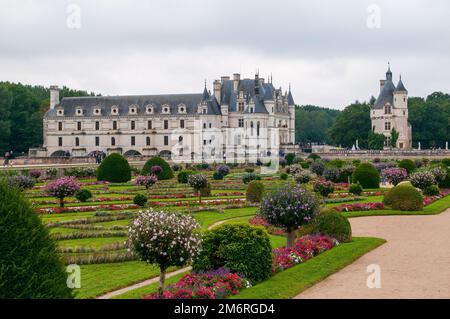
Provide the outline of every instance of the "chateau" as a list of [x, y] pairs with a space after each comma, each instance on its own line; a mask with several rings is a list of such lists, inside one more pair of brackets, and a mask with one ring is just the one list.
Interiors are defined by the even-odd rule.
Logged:
[[107, 153], [116, 152], [127, 156], [140, 155], [159, 155], [178, 162], [248, 161], [252, 162], [265, 157], [278, 156], [280, 145], [294, 144], [295, 138], [295, 108], [291, 90], [283, 93], [281, 88], [275, 88], [271, 79], [267, 82], [256, 73], [254, 79], [241, 79], [240, 74], [234, 74], [232, 78], [225, 76], [213, 82], [213, 92], [207, 90], [206, 83], [203, 93], [124, 96], [110, 96], [66, 97], [60, 101], [58, 87], [52, 86], [50, 90], [50, 106], [43, 119], [44, 135], [43, 153], [47, 156], [63, 156], [68, 153], [72, 156], [86, 156], [96, 151]]
[[403, 149], [411, 149], [412, 145], [412, 128], [408, 120], [408, 92], [404, 85], [400, 76], [397, 86], [394, 85], [392, 77], [392, 73], [389, 65], [386, 75], [386, 79], [380, 80], [380, 93], [375, 103], [371, 109], [371, 115], [372, 129], [374, 132], [382, 134], [386, 136], [385, 145], [388, 148], [391, 144], [391, 134], [394, 129], [400, 134], [396, 143], [396, 148]]

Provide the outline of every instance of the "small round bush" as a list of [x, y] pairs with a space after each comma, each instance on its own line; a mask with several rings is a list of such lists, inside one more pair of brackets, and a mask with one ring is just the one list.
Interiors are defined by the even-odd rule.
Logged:
[[217, 171], [213, 173], [213, 179], [216, 180], [222, 180], [224, 179], [224, 175], [223, 175]]
[[349, 188], [349, 192], [353, 194], [358, 196], [362, 194], [363, 190], [362, 186], [358, 183], [356, 184], [351, 184]]
[[182, 168], [182, 166], [178, 164], [174, 164], [173, 166], [172, 164], [172, 170], [175, 172], [177, 172], [181, 170]]
[[370, 188], [379, 188], [380, 180], [380, 175], [377, 169], [370, 163], [361, 163], [355, 170], [352, 177], [353, 183], [357, 183], [359, 182], [361, 186], [365, 189]]
[[307, 170], [303, 170], [299, 172], [294, 176], [295, 181], [299, 184], [305, 184], [309, 182], [312, 178], [312, 174], [308, 171]]
[[330, 181], [334, 182], [338, 182], [339, 181], [340, 173], [338, 168], [336, 167], [330, 166], [332, 167], [325, 168], [322, 175], [324, 179]]
[[78, 190], [75, 195], [76, 199], [80, 201], [81, 202], [85, 202], [91, 198], [94, 197], [89, 189], [80, 189], [82, 190]]
[[7, 179], [9, 186], [19, 188], [17, 189], [24, 190], [33, 188], [36, 182], [37, 181], [33, 178], [23, 175], [12, 175], [7, 178]]
[[324, 197], [326, 197], [330, 194], [334, 192], [334, 183], [330, 181], [319, 180], [314, 183], [313, 188], [314, 192], [318, 193]]
[[124, 157], [117, 153], [113, 153], [109, 155], [102, 161], [97, 170], [97, 179], [100, 181], [106, 181], [114, 183], [121, 183], [128, 182], [131, 178], [131, 168], [128, 162]]
[[288, 174], [286, 173], [281, 173], [280, 175], [280, 179], [283, 180], [287, 180], [288, 178]]
[[247, 168], [246, 167], [245, 172], [250, 173], [252, 173], [256, 170], [253, 168]]
[[423, 190], [423, 194], [429, 196], [436, 196], [440, 194], [440, 191], [438, 186], [436, 185], [432, 185], [427, 187]]
[[246, 192], [246, 197], [247, 201], [255, 203], [261, 202], [262, 198], [264, 194], [264, 185], [262, 182], [258, 181], [252, 181], [248, 184]]
[[319, 161], [316, 161], [312, 163], [311, 164], [309, 167], [312, 172], [319, 176], [322, 176], [323, 172], [324, 172], [325, 166], [323, 162]]
[[382, 175], [386, 181], [390, 183], [395, 186], [399, 184], [401, 182], [407, 179], [408, 174], [405, 168], [387, 168], [382, 171]]
[[146, 162], [142, 170], [142, 174], [145, 175], [151, 175], [152, 173], [152, 167], [157, 166], [159, 166], [162, 170], [161, 172], [157, 174], [158, 180], [165, 180], [172, 179], [174, 176], [172, 169], [168, 163], [162, 158], [158, 156], [154, 156]]
[[314, 154], [310, 154], [308, 157], [308, 158], [313, 160], [315, 161], [321, 158], [319, 155], [312, 153]]
[[243, 274], [252, 284], [265, 280], [271, 275], [272, 263], [272, 249], [269, 237], [265, 229], [244, 224], [227, 224], [218, 227], [206, 232], [203, 237], [202, 250], [200, 254], [194, 261], [192, 266], [194, 271], [204, 271], [217, 269], [223, 267], [230, 269], [233, 272]]
[[313, 224], [314, 226], [314, 232], [324, 235], [327, 235], [336, 239], [340, 242], [350, 242], [352, 239], [352, 232], [351, 225], [347, 218], [341, 214], [332, 210], [327, 210], [322, 212], [314, 218]]
[[390, 206], [394, 209], [405, 211], [419, 211], [423, 209], [423, 198], [419, 191], [415, 188], [407, 184], [401, 184], [394, 187], [386, 193], [383, 200], [384, 204]]
[[134, 198], [133, 199], [133, 203], [141, 207], [144, 207], [146, 204], [148, 200], [147, 196], [146, 196], [142, 194], [136, 194]]
[[225, 165], [222, 165], [218, 167], [216, 172], [222, 175], [223, 176], [229, 175], [230, 171], [229, 167]]
[[29, 172], [29, 176], [35, 179], [39, 179], [40, 178], [42, 174], [41, 171], [37, 170], [32, 170]]
[[242, 180], [244, 184], [248, 184], [250, 182], [254, 180], [260, 180], [261, 178], [260, 176], [254, 173], [245, 173], [242, 178]]
[[0, 181], [0, 283], [0, 299], [65, 299], [72, 298], [71, 290], [67, 286], [67, 274], [58, 254], [55, 241], [51, 238], [48, 228], [43, 225], [41, 219], [32, 208], [27, 200], [17, 188], [11, 188], [4, 182]]
[[410, 176], [410, 181], [413, 186], [417, 188], [419, 188], [423, 190], [428, 187], [435, 184], [436, 182], [434, 175], [429, 171], [419, 171], [412, 173]]
[[295, 157], [295, 154], [293, 153], [289, 153], [285, 155], [285, 160], [287, 165], [292, 165], [294, 161]]
[[195, 174], [195, 172], [191, 170], [183, 170], [178, 173], [177, 178], [178, 182], [183, 184], [187, 184], [189, 176]]
[[409, 175], [410, 174], [416, 169], [416, 165], [414, 161], [408, 159], [404, 159], [400, 161], [398, 165], [399, 168], [405, 168]]

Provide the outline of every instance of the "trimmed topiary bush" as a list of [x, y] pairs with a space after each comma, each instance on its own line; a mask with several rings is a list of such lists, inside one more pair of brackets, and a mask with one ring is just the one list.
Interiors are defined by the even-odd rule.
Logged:
[[400, 161], [398, 165], [399, 168], [405, 168], [409, 175], [410, 174], [416, 169], [416, 165], [414, 161], [408, 159], [404, 159]]
[[177, 179], [179, 183], [187, 184], [189, 176], [195, 174], [195, 172], [191, 170], [183, 170], [179, 172], [177, 176]]
[[423, 209], [423, 198], [419, 191], [415, 188], [407, 184], [401, 184], [396, 186], [387, 192], [384, 197], [383, 203], [395, 209], [403, 211], [419, 211]]
[[246, 192], [246, 197], [247, 201], [254, 203], [260, 203], [264, 194], [264, 185], [262, 182], [258, 181], [252, 181], [248, 184]]
[[356, 184], [351, 184], [349, 188], [349, 193], [351, 193], [355, 195], [361, 195], [363, 191], [363, 190], [362, 186], [358, 183]]
[[280, 175], [280, 179], [283, 180], [287, 180], [288, 178], [288, 174], [286, 173], [281, 173]]
[[224, 175], [223, 175], [220, 173], [216, 171], [216, 172], [213, 173], [213, 179], [216, 180], [222, 180], [224, 179]]
[[271, 275], [272, 265], [272, 250], [269, 237], [265, 229], [243, 224], [225, 224], [205, 233], [203, 237], [202, 250], [200, 254], [194, 261], [192, 266], [194, 271], [204, 271], [217, 269], [221, 267], [225, 267], [236, 273], [243, 274], [252, 284], [265, 280]]
[[51, 238], [47, 227], [43, 225], [40, 218], [30, 206], [29, 202], [23, 196], [18, 189], [11, 188], [4, 182], [0, 181], [0, 291], [0, 299], [49, 299], [72, 298], [71, 290], [67, 286], [67, 274], [56, 250], [56, 244]]
[[106, 181], [114, 183], [121, 183], [128, 182], [131, 178], [131, 168], [128, 162], [124, 157], [117, 153], [113, 153], [109, 155], [102, 161], [97, 170], [97, 179], [100, 181]]
[[153, 174], [152, 169], [152, 167], [157, 166], [161, 167], [162, 171], [161, 172], [157, 174], [158, 180], [165, 180], [172, 179], [174, 176], [172, 169], [168, 163], [162, 158], [158, 156], [154, 156], [146, 162], [142, 170], [142, 174], [145, 175], [149, 175]]
[[91, 198], [94, 197], [89, 189], [80, 189], [82, 190], [78, 190], [75, 195], [76, 199], [80, 201], [81, 202], [85, 202]]
[[379, 188], [380, 180], [380, 176], [378, 170], [370, 163], [361, 163], [355, 170], [352, 176], [353, 183], [359, 183], [364, 189], [371, 188]]
[[295, 155], [294, 153], [289, 153], [285, 155], [285, 160], [287, 165], [292, 165], [294, 163]]
[[148, 200], [147, 196], [146, 196], [142, 194], [136, 194], [134, 198], [133, 199], [133, 203], [141, 207], [144, 207], [146, 204]]
[[327, 235], [336, 239], [340, 242], [350, 242], [352, 239], [352, 232], [351, 225], [346, 217], [339, 213], [332, 210], [325, 210], [315, 217], [313, 223], [314, 226], [313, 231], [323, 235]]

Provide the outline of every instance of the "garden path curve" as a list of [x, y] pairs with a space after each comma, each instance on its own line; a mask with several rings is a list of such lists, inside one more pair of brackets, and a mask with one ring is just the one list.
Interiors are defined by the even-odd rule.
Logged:
[[[378, 237], [386, 239], [387, 243], [368, 253], [353, 263], [310, 288], [304, 291], [294, 298], [437, 298], [450, 298], [450, 209], [440, 215], [419, 216], [378, 216], [354, 218], [350, 219], [354, 236], [363, 236]], [[367, 265], [376, 264], [380, 266], [381, 280], [381, 288], [368, 288], [367, 283], [368, 276]]]

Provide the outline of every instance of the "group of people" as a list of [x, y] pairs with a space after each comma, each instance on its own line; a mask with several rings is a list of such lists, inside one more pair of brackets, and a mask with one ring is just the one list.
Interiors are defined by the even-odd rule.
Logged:
[[106, 156], [107, 155], [103, 152], [99, 151], [95, 151], [90, 155], [95, 158], [95, 160], [96, 164], [100, 164], [102, 161]]
[[3, 165], [4, 167], [8, 167], [8, 166], [12, 167], [13, 163], [12, 159], [13, 155], [13, 154], [12, 150], [11, 152], [6, 152], [4, 155], [4, 161]]

